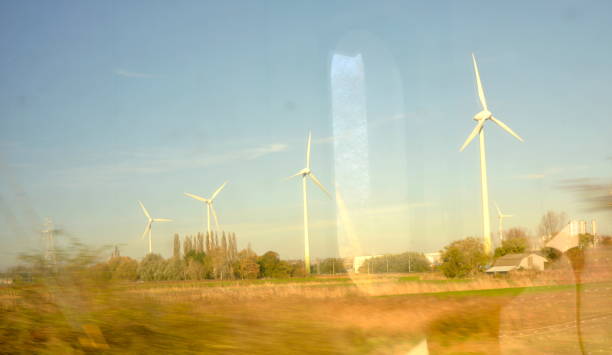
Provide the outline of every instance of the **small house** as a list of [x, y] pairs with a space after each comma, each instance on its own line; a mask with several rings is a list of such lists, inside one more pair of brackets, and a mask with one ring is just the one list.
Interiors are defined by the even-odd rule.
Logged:
[[544, 257], [536, 253], [525, 253], [521, 254], [508, 254], [499, 258], [494, 262], [493, 266], [486, 270], [487, 273], [497, 274], [498, 273], [507, 273], [516, 270], [544, 270], [545, 264], [548, 260]]

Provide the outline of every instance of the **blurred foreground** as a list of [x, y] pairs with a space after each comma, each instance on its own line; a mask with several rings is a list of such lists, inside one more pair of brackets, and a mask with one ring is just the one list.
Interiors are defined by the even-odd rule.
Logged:
[[[576, 287], [570, 265], [540, 273], [516, 273], [507, 277], [479, 277], [471, 279], [448, 280], [436, 273], [368, 275], [345, 275], [259, 280], [225, 281], [113, 282], [95, 277], [91, 272], [96, 254], [81, 247], [65, 257], [62, 265], [55, 268], [45, 265], [44, 258], [28, 257], [34, 272], [11, 285], [0, 287], [0, 352], [5, 353], [278, 353], [406, 353], [425, 340], [430, 353], [483, 353], [580, 354], [576, 323]], [[609, 267], [612, 256], [612, 247], [588, 250], [580, 295], [582, 334], [585, 350], [589, 353], [612, 353], [612, 280]]]

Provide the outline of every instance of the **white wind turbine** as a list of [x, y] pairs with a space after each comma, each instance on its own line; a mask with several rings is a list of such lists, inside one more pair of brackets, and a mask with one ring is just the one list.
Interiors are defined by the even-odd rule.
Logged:
[[152, 241], [151, 234], [152, 226], [153, 222], [168, 222], [172, 221], [171, 219], [161, 218], [152, 218], [142, 203], [142, 202], [138, 201], [145, 215], [148, 218], [148, 222], [141, 239], [145, 239], [144, 238], [148, 233], [149, 245], [149, 254], [153, 253], [152, 252]]
[[503, 219], [513, 217], [513, 215], [503, 214], [496, 202], [496, 207], [498, 215], [498, 220], [499, 232], [500, 244], [503, 240]]
[[481, 182], [482, 188], [482, 202], [483, 224], [483, 234], [485, 251], [488, 255], [491, 250], [490, 217], [489, 215], [488, 192], [484, 134], [484, 125], [487, 120], [491, 120], [520, 141], [524, 140], [519, 136], [505, 124], [493, 116], [488, 108], [484, 92], [481, 82], [475, 56], [472, 53], [473, 64], [477, 83], [477, 87], [479, 99], [483, 109], [473, 117], [477, 124], [459, 151], [463, 151], [472, 140], [478, 135], [480, 143]]
[[207, 212], [207, 230], [209, 237], [211, 232], [210, 223], [210, 219], [211, 211], [215, 221], [216, 230], [220, 230], [219, 229], [218, 219], [215, 211], [213, 207], [213, 202], [216, 197], [226, 185], [228, 182], [224, 182], [212, 195], [210, 198], [206, 198], [193, 194], [188, 193], [184, 193], [185, 195], [194, 199], [205, 203]]
[[311, 171], [310, 166], [311, 135], [309, 131], [306, 156], [306, 167], [295, 174], [289, 177], [290, 178], [301, 176], [302, 178], [303, 202], [304, 226], [304, 242], [305, 264], [305, 270], [306, 274], [310, 274], [310, 265], [309, 242], [308, 217], [307, 188], [307, 178], [309, 178], [326, 194], [331, 198], [330, 194]]

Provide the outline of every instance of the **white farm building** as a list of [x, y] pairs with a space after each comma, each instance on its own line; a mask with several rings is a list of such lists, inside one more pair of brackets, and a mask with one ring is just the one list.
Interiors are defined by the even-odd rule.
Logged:
[[508, 254], [501, 257], [496, 260], [492, 267], [486, 270], [487, 273], [506, 273], [515, 270], [525, 269], [528, 270], [544, 270], [545, 264], [548, 260], [544, 257], [535, 253], [527, 253], [523, 254]]

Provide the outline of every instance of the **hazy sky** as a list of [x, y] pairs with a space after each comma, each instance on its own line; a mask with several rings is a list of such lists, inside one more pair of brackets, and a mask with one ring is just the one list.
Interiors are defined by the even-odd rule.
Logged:
[[[610, 84], [612, 80], [612, 6], [608, 1], [442, 2], [420, 5], [407, 1], [214, 2], [33, 1], [0, 3], [0, 267], [12, 263], [17, 253], [40, 245], [39, 226], [47, 215], [68, 234], [92, 245], [121, 244], [122, 254], [141, 258], [148, 244], [139, 238], [147, 222], [136, 201], [142, 200], [154, 217], [174, 218], [174, 223], [153, 225], [154, 250], [169, 256], [172, 233], [191, 234], [203, 229], [203, 206], [183, 195], [183, 191], [209, 196], [223, 181], [230, 181], [215, 203], [222, 228], [236, 232], [240, 248], [250, 242], [258, 254], [273, 248], [285, 258], [302, 257], [302, 199], [299, 179], [282, 181], [303, 167], [308, 130], [313, 130], [313, 170], [328, 189], [335, 191], [335, 170], [347, 163], [339, 158], [334, 135], [332, 63], [337, 56], [362, 57], [364, 81], [363, 120], [367, 139], [354, 156], [366, 165], [360, 176], [365, 178], [363, 211], [354, 214], [354, 239], [363, 253], [401, 252], [409, 248], [425, 252], [439, 250], [445, 243], [470, 235], [481, 235], [480, 178], [477, 140], [461, 153], [457, 151], [475, 124], [471, 117], [479, 111], [470, 54], [476, 53], [490, 109], [526, 140], [522, 144], [489, 121], [486, 130], [493, 231], [497, 230], [493, 201], [514, 217], [505, 221], [506, 227], [521, 226], [534, 230], [545, 210], [566, 211], [572, 218], [598, 218], [601, 232], [612, 233], [609, 215], [586, 212], [575, 195], [558, 187], [563, 180], [574, 178], [610, 179], [612, 172]], [[315, 257], [337, 255], [337, 203], [309, 185], [311, 222], [311, 254]]]

